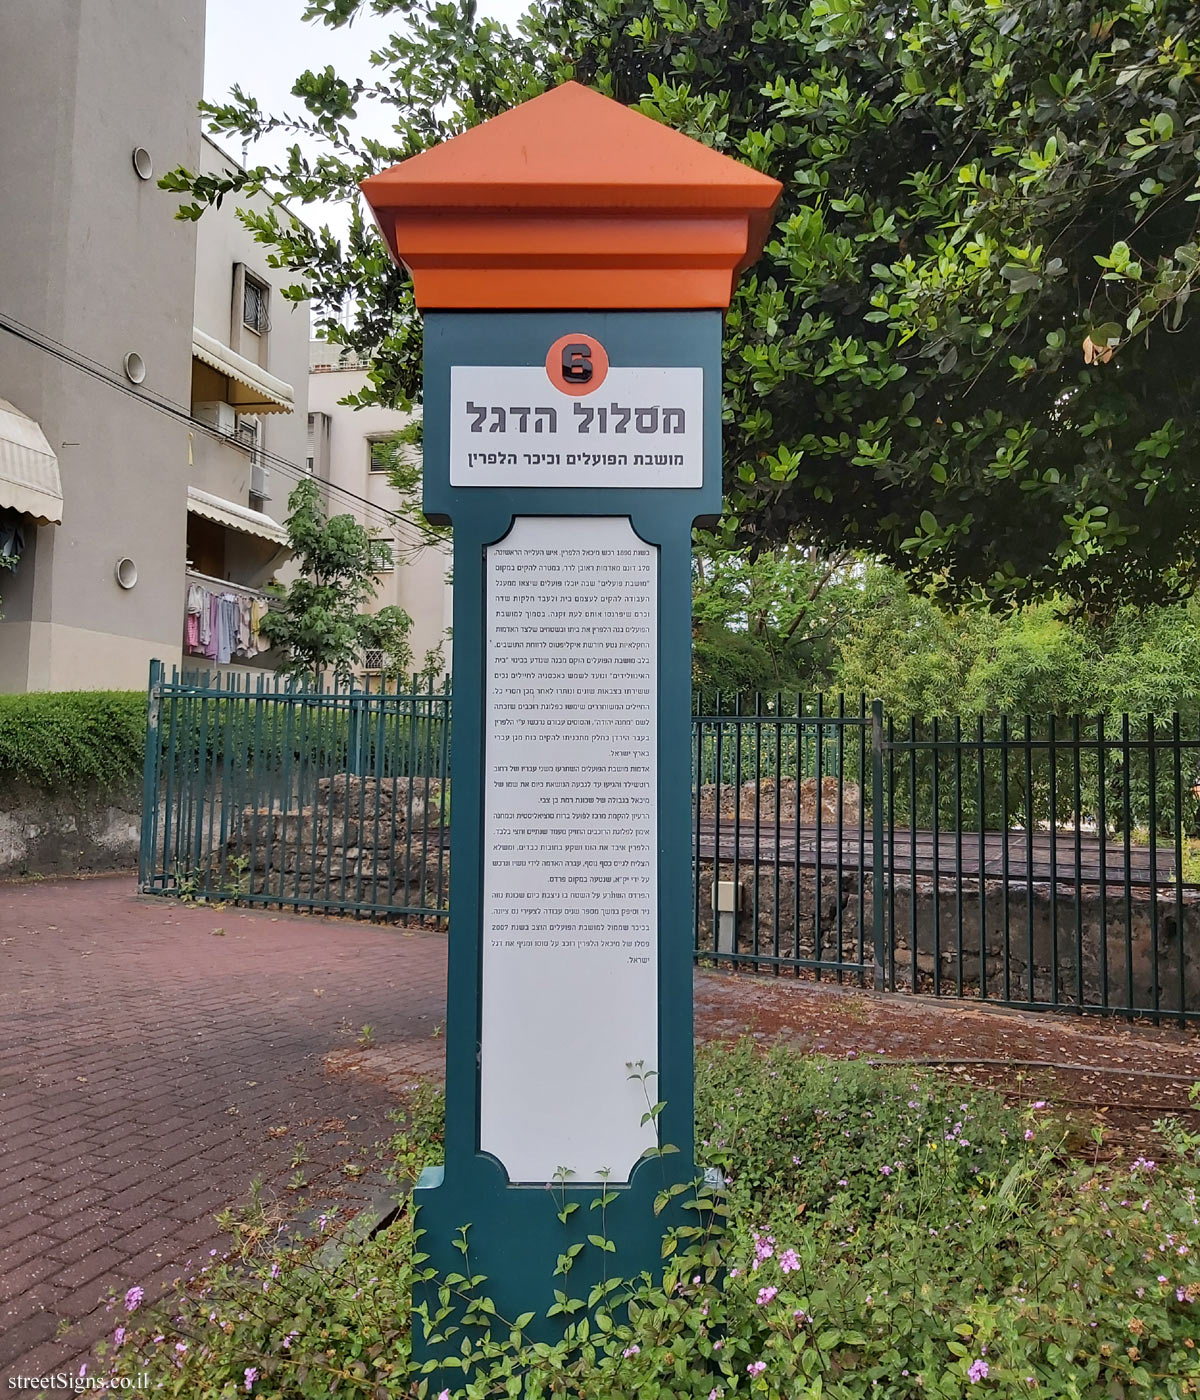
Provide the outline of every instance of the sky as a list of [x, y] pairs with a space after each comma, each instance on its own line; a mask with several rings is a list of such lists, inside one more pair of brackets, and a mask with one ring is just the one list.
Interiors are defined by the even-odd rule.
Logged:
[[[301, 104], [289, 94], [297, 77], [307, 69], [318, 70], [331, 64], [337, 74], [348, 81], [371, 75], [369, 56], [403, 20], [399, 13], [385, 18], [366, 13], [340, 30], [301, 20], [306, 0], [207, 0], [204, 97], [211, 102], [224, 101], [235, 84], [257, 100], [261, 109], [271, 115], [298, 110]], [[350, 222], [346, 205], [313, 204], [293, 207], [293, 212], [313, 227], [326, 223], [335, 234], [344, 235]], [[478, 13], [513, 26], [528, 0], [479, 0]], [[280, 158], [294, 138], [280, 132], [249, 148], [249, 163], [264, 163]], [[241, 159], [244, 153], [236, 136], [213, 138], [234, 159]], [[369, 120], [360, 127], [364, 133], [385, 141], [389, 134], [385, 119], [372, 126]]]
[[[370, 14], [361, 15], [350, 25], [334, 31], [319, 23], [303, 23], [304, 0], [207, 0], [204, 95], [210, 101], [224, 100], [235, 83], [256, 99], [263, 110], [272, 114], [299, 108], [289, 91], [300, 72], [330, 65], [346, 80], [370, 74], [369, 55], [403, 19], [399, 13], [384, 19]], [[479, 13], [513, 25], [525, 6], [524, 0], [480, 0]], [[250, 159], [264, 161], [280, 154], [289, 141], [282, 136], [251, 150]], [[235, 141], [227, 138], [224, 143], [233, 157], [243, 154]], [[386, 138], [386, 125], [383, 130], [366, 128], [370, 134]]]

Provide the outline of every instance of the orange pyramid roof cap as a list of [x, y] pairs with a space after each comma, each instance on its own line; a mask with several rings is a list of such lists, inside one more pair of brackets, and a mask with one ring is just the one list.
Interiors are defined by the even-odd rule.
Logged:
[[412, 271], [419, 305], [425, 308], [615, 308], [727, 306], [737, 274], [760, 254], [782, 186], [779, 182], [572, 81], [364, 181], [362, 188], [394, 256]]

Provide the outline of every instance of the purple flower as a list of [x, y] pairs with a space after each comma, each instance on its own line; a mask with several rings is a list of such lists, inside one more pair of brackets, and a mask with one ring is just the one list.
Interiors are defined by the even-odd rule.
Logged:
[[782, 1253], [779, 1258], [779, 1265], [781, 1270], [784, 1274], [800, 1269], [800, 1262], [795, 1250], [790, 1248]]
[[244, 1372], [244, 1385], [247, 1392], [251, 1391], [257, 1378], [258, 1374], [257, 1368], [253, 1367], [247, 1367]]
[[968, 1370], [968, 1379], [973, 1384], [977, 1383], [988, 1376], [989, 1372], [989, 1367], [987, 1362], [981, 1358], [974, 1361]]
[[640, 1352], [640, 1347], [635, 1343], [623, 1350], [622, 1355], [624, 1358], [628, 1358], [637, 1354]]
[[290, 1349], [293, 1341], [299, 1335], [298, 1331], [293, 1331], [286, 1335], [282, 1342], [282, 1346], [286, 1349]]
[[176, 1352], [181, 1355], [187, 1351], [188, 1346], [187, 1342], [181, 1340], [176, 1343], [175, 1348]]
[[1035, 1135], [1032, 1129], [1027, 1128], [1024, 1133], [1024, 1137], [1025, 1141], [1032, 1141]]
[[748, 1364], [747, 1368], [747, 1373], [753, 1377], [760, 1374], [766, 1369], [766, 1363], [760, 1360]]
[[893, 1169], [890, 1165], [884, 1164], [880, 1169], [881, 1174], [885, 1176], [891, 1176]]
[[120, 1326], [115, 1331], [113, 1335], [113, 1342], [115, 1346], [120, 1347], [124, 1343], [126, 1332], [124, 1327]]
[[765, 1306], [770, 1303], [776, 1295], [778, 1291], [775, 1286], [769, 1286], [759, 1290], [757, 1297], [757, 1304], [760, 1306]]
[[124, 1303], [127, 1312], [132, 1312], [136, 1310], [144, 1299], [144, 1290], [139, 1286], [133, 1286], [126, 1292]]

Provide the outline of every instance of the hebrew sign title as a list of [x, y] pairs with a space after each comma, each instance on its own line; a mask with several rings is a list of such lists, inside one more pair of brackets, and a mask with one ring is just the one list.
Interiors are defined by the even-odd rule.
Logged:
[[700, 368], [608, 367], [600, 383], [585, 396], [558, 388], [542, 366], [454, 366], [451, 371], [450, 481], [452, 486], [660, 488], [699, 488], [702, 483], [702, 408], [703, 372]]

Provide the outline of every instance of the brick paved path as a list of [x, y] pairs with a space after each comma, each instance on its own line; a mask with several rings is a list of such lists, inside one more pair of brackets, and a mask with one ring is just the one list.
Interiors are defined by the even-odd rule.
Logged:
[[132, 897], [130, 876], [82, 881], [0, 886], [0, 1387], [9, 1377], [78, 1366], [113, 1322], [101, 1299], [138, 1282], [148, 1291], [176, 1277], [188, 1260], [223, 1242], [213, 1212], [243, 1200], [256, 1176], [293, 1206], [291, 1157], [300, 1141], [307, 1147], [308, 1198], [321, 1203], [365, 1188], [341, 1170], [346, 1162], [367, 1163], [369, 1150], [386, 1135], [394, 1096], [359, 1076], [331, 1077], [321, 1065], [325, 1053], [352, 1045], [362, 1025], [372, 1024], [379, 1039], [401, 1045], [414, 1073], [441, 1074], [443, 1041], [433, 1036], [444, 1009], [444, 936]]

